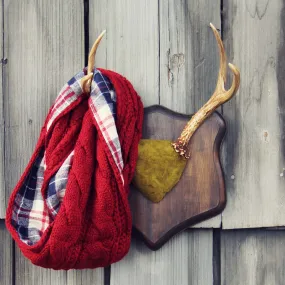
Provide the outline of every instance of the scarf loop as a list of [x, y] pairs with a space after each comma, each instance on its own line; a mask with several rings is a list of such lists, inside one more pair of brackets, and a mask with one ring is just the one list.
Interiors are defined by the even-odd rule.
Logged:
[[130, 209], [128, 201], [129, 185], [133, 177], [138, 153], [138, 144], [142, 133], [143, 107], [140, 99], [130, 82], [120, 75], [112, 71], [101, 69], [95, 69], [90, 94], [83, 93], [80, 83], [81, 78], [86, 74], [86, 68], [77, 74], [63, 87], [48, 114], [40, 135], [36, 148], [27, 167], [15, 188], [10, 198], [7, 210], [6, 225], [12, 236], [25, 256], [35, 264], [46, 268], [61, 269], [77, 269], [103, 267], [107, 266], [123, 258], [129, 250], [132, 224]]

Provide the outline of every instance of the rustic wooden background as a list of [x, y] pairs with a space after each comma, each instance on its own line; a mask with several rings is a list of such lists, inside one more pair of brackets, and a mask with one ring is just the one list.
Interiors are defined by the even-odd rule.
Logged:
[[[285, 262], [285, 216], [285, 82], [285, 43], [284, 39], [285, 19], [285, 0], [100, 0], [1, 0], [0, 5], [0, 26], [2, 30], [0, 42], [1, 64], [0, 89], [0, 206], [0, 285], [65, 285], [95, 284], [100, 285], [177, 285], [195, 284], [208, 285], [267, 285], [284, 284]], [[120, 262], [106, 269], [74, 271], [55, 271], [42, 269], [34, 266], [22, 256], [6, 231], [4, 223], [7, 200], [31, 154], [47, 111], [60, 89], [68, 79], [85, 65], [87, 52], [95, 39], [103, 29], [108, 30], [97, 54], [97, 66], [109, 68], [125, 75], [134, 85], [146, 106], [159, 103], [176, 111], [187, 113], [195, 112], [210, 96], [215, 86], [218, 64], [216, 43], [208, 25], [210, 21], [221, 30], [229, 60], [239, 66], [241, 71], [241, 86], [237, 96], [221, 108], [228, 126], [228, 132], [223, 145], [222, 157], [228, 196], [228, 204], [223, 214], [198, 225], [178, 235], [157, 252], [150, 251], [139, 241], [134, 239], [128, 256]]]

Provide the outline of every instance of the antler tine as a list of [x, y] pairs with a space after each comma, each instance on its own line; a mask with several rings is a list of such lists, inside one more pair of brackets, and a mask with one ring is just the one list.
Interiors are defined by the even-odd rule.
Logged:
[[217, 83], [215, 91], [212, 96], [213, 97], [218, 97], [220, 100], [219, 106], [224, 103], [231, 99], [239, 88], [240, 78], [239, 70], [235, 66], [230, 63], [229, 62], [229, 66], [232, 71], [234, 75], [232, 85], [230, 89], [226, 91], [225, 88], [226, 79], [227, 67], [227, 60], [223, 43], [219, 33], [212, 23], [210, 23], [210, 26], [213, 32], [217, 42], [219, 50], [220, 60], [220, 64], [218, 76]]
[[95, 57], [97, 49], [103, 37], [106, 32], [106, 30], [104, 30], [98, 37], [95, 41], [90, 51], [88, 58], [88, 67], [87, 72], [88, 74], [91, 73], [95, 65]]
[[90, 80], [92, 79], [93, 75], [93, 73], [89, 73], [91, 74], [88, 74], [81, 79], [80, 83], [82, 88], [84, 92], [84, 93], [88, 93], [90, 89]]
[[233, 73], [233, 79], [231, 87], [226, 92], [227, 101], [231, 99], [234, 96], [238, 89], [240, 84], [240, 72], [236, 66], [230, 63], [228, 65], [231, 70]]
[[91, 81], [93, 74], [92, 72], [95, 65], [95, 57], [97, 49], [106, 31], [105, 29], [98, 37], [95, 41], [89, 53], [88, 59], [87, 74], [87, 75], [82, 78], [81, 81], [81, 86], [84, 92], [88, 93], [90, 91]]
[[237, 67], [230, 63], [229, 62], [229, 67], [234, 75], [232, 84], [229, 90], [225, 90], [226, 74], [227, 69], [226, 60], [226, 56], [223, 44], [220, 36], [218, 32], [214, 26], [210, 22], [210, 27], [211, 27], [215, 36], [219, 49], [220, 60], [220, 64], [217, 83], [216, 88], [213, 94], [207, 103], [198, 110], [191, 119], [186, 125], [182, 132], [180, 136], [172, 145], [176, 151], [182, 156], [186, 158], [190, 158], [190, 154], [188, 150], [188, 145], [189, 141], [194, 133], [198, 128], [218, 107], [232, 98], [237, 91], [239, 87], [240, 81], [240, 73]]
[[219, 33], [212, 23], [210, 23], [210, 26], [213, 32], [217, 42], [219, 50], [220, 61], [219, 66], [219, 71], [218, 75], [217, 84], [216, 88], [224, 88], [225, 82], [226, 82], [227, 60], [223, 43]]

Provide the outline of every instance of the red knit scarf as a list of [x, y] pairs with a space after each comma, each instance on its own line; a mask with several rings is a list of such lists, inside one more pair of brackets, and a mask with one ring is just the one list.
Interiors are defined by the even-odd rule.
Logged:
[[[26, 169], [11, 196], [7, 210], [6, 223], [8, 229], [24, 255], [37, 265], [48, 268], [59, 269], [75, 269], [104, 267], [121, 259], [129, 251], [132, 223], [128, 201], [129, 185], [134, 173], [138, 152], [138, 144], [141, 137], [143, 113], [143, 107], [140, 99], [130, 83], [122, 76], [114, 72], [106, 70], [100, 70], [104, 77], [109, 79], [116, 94], [116, 114], [115, 127], [117, 131], [123, 165], [123, 169], [119, 169], [115, 158], [117, 150], [112, 151], [109, 144], [104, 132], [107, 127], [96, 117], [97, 111], [91, 108], [89, 94], [83, 94], [77, 81], [84, 73], [71, 81], [70, 85], [63, 93], [68, 91], [69, 95], [65, 97], [65, 102], [76, 95], [76, 99], [63, 110], [55, 112], [55, 105], [51, 108], [41, 132], [36, 148]], [[63, 167], [68, 166], [68, 177], [67, 182], [61, 190], [65, 193], [60, 205], [53, 208], [49, 205], [55, 202], [52, 195], [52, 186], [58, 173], [65, 174]], [[29, 199], [22, 201], [21, 191], [25, 190], [25, 196], [30, 191], [35, 195], [35, 189], [39, 189], [38, 194], [45, 214], [29, 209]], [[21, 223], [25, 223], [26, 211], [28, 220], [33, 214], [34, 224], [39, 222], [41, 229], [36, 231], [24, 227]], [[42, 163], [44, 168], [40, 173]], [[30, 237], [25, 241], [25, 235]]]

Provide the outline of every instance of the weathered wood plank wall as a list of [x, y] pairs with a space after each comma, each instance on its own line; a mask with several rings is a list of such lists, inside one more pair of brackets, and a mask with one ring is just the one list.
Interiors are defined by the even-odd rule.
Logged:
[[121, 262], [114, 264], [111, 268], [111, 285], [132, 284], [142, 285], [146, 284], [153, 285], [161, 284], [166, 285], [174, 285], [172, 284], [186, 285], [190, 284], [197, 285], [202, 284], [208, 285], [213, 284], [213, 239], [212, 230], [193, 230], [184, 232], [180, 235], [175, 237], [162, 248], [156, 252], [146, 249], [145, 245], [138, 241], [133, 241], [131, 249], [129, 253]]
[[[2, 69], [4, 62], [4, 51], [3, 47], [4, 41], [0, 39], [0, 53], [2, 60], [2, 65], [0, 69], [0, 219], [4, 217], [5, 215], [5, 208], [7, 198], [7, 194], [5, 190], [4, 166], [4, 112], [3, 107], [4, 103], [3, 88], [3, 67]], [[3, 5], [0, 5], [0, 30], [2, 34], [3, 32]]]
[[[89, 37], [89, 47], [103, 29], [107, 29], [107, 33], [99, 48], [95, 65], [112, 69], [126, 76], [141, 96], [145, 105], [161, 104], [179, 112], [193, 113], [210, 97], [215, 85], [218, 66], [216, 42], [208, 26], [210, 21], [222, 30], [227, 53], [230, 60], [240, 67], [242, 78], [240, 90], [235, 98], [224, 106], [223, 110], [228, 126], [228, 133], [224, 144], [223, 157], [229, 204], [223, 214], [194, 227], [210, 229], [192, 229], [178, 235], [157, 252], [150, 251], [139, 241], [134, 238], [129, 255], [106, 271], [104, 280], [104, 269], [60, 272], [38, 268], [30, 264], [13, 244], [4, 226], [4, 220], [0, 220], [0, 284], [72, 284], [124, 285], [143, 284], [215, 284], [233, 285], [240, 284], [283, 284], [284, 250], [284, 232], [259, 230], [223, 231], [220, 227], [226, 228], [271, 227], [285, 225], [284, 166], [284, 96], [285, 52], [284, 48], [285, 2], [280, 0], [229, 0], [225, 1], [215, 0], [145, 0], [108, 0], [104, 1], [60, 0], [33, 0], [27, 1], [5, 0], [0, 3], [0, 24], [3, 16], [4, 41], [0, 39], [0, 54], [9, 61], [3, 63], [0, 76], [0, 218], [4, 218], [7, 198], [27, 163], [38, 137], [41, 126], [48, 110], [62, 85], [84, 65], [85, 52], [84, 43]], [[89, 5], [89, 27], [86, 35], [84, 31], [84, 3]]]
[[284, 284], [285, 264], [285, 245], [285, 232], [283, 231], [246, 230], [236, 231], [238, 230], [233, 230], [229, 231], [223, 231], [221, 240], [222, 246], [221, 258], [222, 262], [222, 285], [264, 285], [268, 284], [273, 285], [279, 285]]
[[158, 10], [158, 0], [134, 1], [129, 0], [107, 1], [94, 0], [89, 2], [89, 42], [90, 48], [103, 29], [107, 30], [106, 36], [100, 45], [96, 58], [96, 65], [100, 67], [108, 68], [126, 76], [133, 84], [136, 90], [142, 97], [145, 105], [159, 104], [159, 33]]
[[284, 209], [285, 201], [284, 191], [285, 187], [284, 124], [285, 91], [284, 78], [285, 59], [284, 40], [284, 1], [278, 0], [252, 0], [242, 1], [233, 0], [224, 2], [223, 12], [224, 18], [224, 34], [225, 46], [231, 60], [239, 66], [241, 71], [241, 87], [235, 98], [224, 106], [224, 113], [228, 126], [228, 134], [224, 143], [225, 151], [225, 168], [227, 185], [228, 203], [223, 215], [223, 228], [237, 228], [260, 227], [281, 226], [285, 224], [285, 213]]
[[64, 83], [84, 65], [84, 55], [83, 4], [81, 0], [71, 1], [47, 1], [43, 0], [25, 1], [10, 0], [4, 2], [4, 56], [8, 59], [8, 63], [4, 67], [4, 87], [5, 145], [5, 169], [6, 191], [7, 197], [18, 180], [31, 155], [47, 112]]
[[4, 220], [0, 220], [0, 284], [3, 285], [9, 285], [13, 284], [13, 254], [13, 246], [12, 239], [8, 233], [5, 227]]

